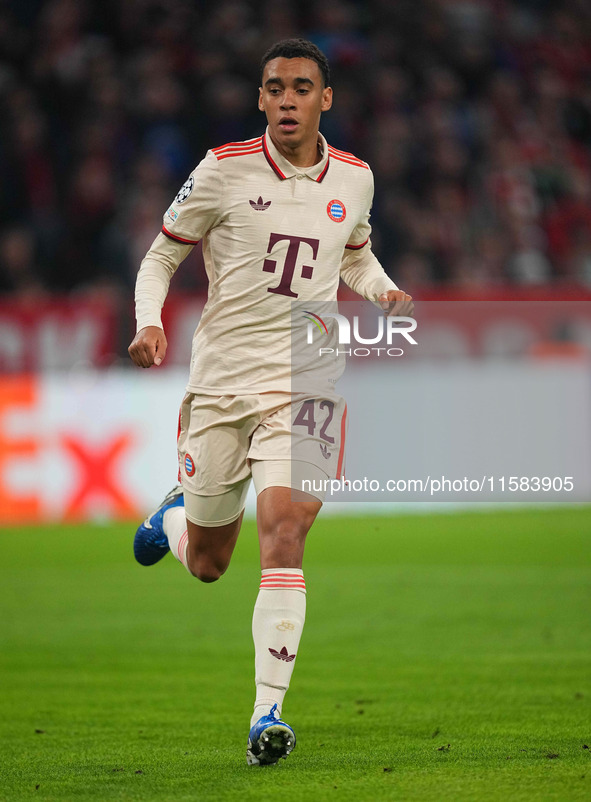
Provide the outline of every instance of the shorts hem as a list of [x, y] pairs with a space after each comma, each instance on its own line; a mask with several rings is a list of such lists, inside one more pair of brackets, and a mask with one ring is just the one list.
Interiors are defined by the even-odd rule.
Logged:
[[202, 520], [196, 519], [194, 516], [188, 515], [185, 510], [186, 519], [197, 525], [209, 528], [223, 526], [230, 524], [236, 521], [244, 511], [244, 506], [237, 515], [233, 515], [228, 518], [216, 521]]

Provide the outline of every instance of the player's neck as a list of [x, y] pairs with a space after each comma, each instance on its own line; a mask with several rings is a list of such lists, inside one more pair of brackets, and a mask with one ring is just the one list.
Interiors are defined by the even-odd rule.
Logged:
[[305, 143], [293, 148], [289, 148], [278, 143], [271, 137], [273, 143], [281, 155], [290, 162], [293, 166], [303, 168], [311, 167], [320, 162], [323, 157], [321, 142], [318, 135], [313, 142]]

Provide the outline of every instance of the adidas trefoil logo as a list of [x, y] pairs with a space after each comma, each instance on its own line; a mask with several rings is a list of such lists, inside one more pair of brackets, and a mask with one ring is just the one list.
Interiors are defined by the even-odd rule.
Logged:
[[287, 662], [292, 662], [295, 658], [297, 654], [289, 655], [286, 647], [284, 646], [279, 652], [269, 647], [269, 652], [275, 657], [280, 660]]
[[252, 208], [258, 211], [264, 211], [268, 209], [271, 204], [271, 201], [266, 202], [265, 203], [260, 195], [257, 201], [250, 200], [249, 202]]
[[320, 450], [322, 454], [325, 459], [329, 459], [330, 458], [330, 454], [328, 446], [324, 444], [320, 444]]

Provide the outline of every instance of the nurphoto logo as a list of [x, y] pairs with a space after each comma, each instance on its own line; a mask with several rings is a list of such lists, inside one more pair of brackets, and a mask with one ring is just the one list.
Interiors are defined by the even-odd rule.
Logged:
[[329, 328], [325, 320], [335, 320], [338, 328], [338, 345], [345, 345], [350, 346], [353, 340], [354, 348], [319, 347], [319, 356], [331, 355], [338, 356], [355, 356], [364, 357], [372, 355], [403, 356], [404, 350], [400, 347], [392, 347], [394, 342], [400, 343], [400, 336], [411, 345], [418, 345], [411, 333], [417, 329], [417, 322], [414, 318], [403, 316], [389, 316], [377, 315], [373, 336], [365, 337], [360, 334], [360, 327], [359, 316], [354, 315], [351, 323], [345, 315], [338, 313], [324, 313], [323, 317], [304, 309], [304, 318], [308, 321], [307, 330], [307, 344], [312, 345], [318, 337], [326, 337], [329, 333]]

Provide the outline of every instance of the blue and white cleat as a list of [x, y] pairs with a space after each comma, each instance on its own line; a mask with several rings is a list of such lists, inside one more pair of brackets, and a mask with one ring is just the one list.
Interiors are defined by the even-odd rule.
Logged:
[[184, 505], [183, 491], [182, 486], [176, 486], [166, 496], [156, 511], [143, 522], [137, 529], [134, 540], [134, 555], [138, 563], [145, 566], [154, 564], [163, 558], [169, 550], [168, 540], [163, 530], [163, 514], [171, 508]]
[[246, 755], [247, 765], [269, 765], [276, 764], [280, 758], [286, 758], [296, 745], [296, 737], [292, 728], [279, 718], [276, 714], [277, 703], [271, 709], [269, 714], [260, 718], [250, 730]]

